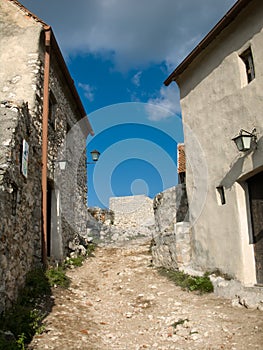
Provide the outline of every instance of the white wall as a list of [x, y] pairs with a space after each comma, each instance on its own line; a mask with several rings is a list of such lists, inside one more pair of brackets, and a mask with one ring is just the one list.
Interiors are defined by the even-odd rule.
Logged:
[[[181, 76], [178, 82], [181, 93], [181, 103], [185, 135], [185, 146], [187, 162], [187, 191], [190, 201], [191, 221], [194, 226], [193, 234], [194, 242], [194, 262], [195, 266], [204, 270], [218, 268], [248, 285], [256, 282], [253, 246], [249, 242], [249, 226], [245, 191], [238, 181], [242, 182], [250, 174], [259, 170], [263, 163], [262, 153], [263, 149], [263, 46], [263, 1], [255, 0], [218, 36], [188, 68]], [[242, 154], [237, 151], [236, 147], [231, 139], [236, 136], [241, 128], [251, 131], [256, 126], [258, 137], [258, 148], [249, 154]], [[244, 84], [245, 68], [239, 56], [250, 45], [254, 59], [256, 78], [249, 84]], [[226, 201], [225, 205], [218, 205], [216, 186], [224, 185]]]

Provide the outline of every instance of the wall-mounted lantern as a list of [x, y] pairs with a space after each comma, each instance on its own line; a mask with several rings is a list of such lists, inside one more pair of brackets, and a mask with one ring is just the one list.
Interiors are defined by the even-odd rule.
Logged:
[[58, 163], [60, 170], [65, 170], [66, 166], [68, 161], [65, 159], [61, 159], [63, 160], [55, 160], [52, 162], [57, 163]]
[[256, 140], [257, 138], [255, 134], [256, 130], [255, 128], [250, 132], [249, 132], [243, 129], [240, 130], [239, 135], [235, 137], [232, 139], [235, 143], [239, 151], [245, 152], [251, 149], [253, 143], [256, 143]]
[[[55, 160], [53, 161], [54, 165], [56, 162], [59, 166], [59, 169], [63, 171], [64, 169], [65, 171], [68, 161], [67, 159], [62, 159], [60, 160]], [[92, 157], [93, 162], [87, 162], [87, 164], [95, 164], [95, 162], [97, 162], [100, 156], [100, 152], [96, 150], [94, 150], [90, 152]]]
[[94, 150], [90, 152], [92, 157], [93, 162], [91, 163], [88, 162], [87, 164], [93, 164], [98, 161], [100, 156], [100, 152], [96, 150]]

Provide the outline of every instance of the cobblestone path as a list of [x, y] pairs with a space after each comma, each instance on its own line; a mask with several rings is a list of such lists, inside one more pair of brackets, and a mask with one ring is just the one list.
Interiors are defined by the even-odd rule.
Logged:
[[65, 350], [69, 349], [98, 350], [132, 350], [147, 349], [151, 350], [188, 349], [200, 349], [263, 350], [263, 313], [258, 310], [254, 311], [243, 308], [233, 308], [230, 301], [218, 298], [212, 294], [206, 295], [199, 295], [183, 291], [165, 278], [158, 275], [155, 269], [150, 266], [149, 242], [136, 240], [119, 246], [98, 247], [95, 253], [95, 257], [87, 259], [83, 266], [69, 271], [68, 275], [72, 280], [69, 290], [54, 289], [54, 306], [51, 313], [46, 317], [46, 331], [41, 335], [35, 337], [30, 345], [30, 349], [52, 349]]

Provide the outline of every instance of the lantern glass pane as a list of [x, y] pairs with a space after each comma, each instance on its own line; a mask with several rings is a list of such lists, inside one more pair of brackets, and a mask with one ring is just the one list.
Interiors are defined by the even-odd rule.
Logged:
[[100, 153], [97, 151], [94, 151], [90, 152], [92, 156], [92, 160], [94, 161], [98, 161]]
[[243, 141], [241, 136], [240, 136], [236, 138], [235, 137], [234, 141], [239, 151], [242, 151], [243, 149]]
[[243, 149], [245, 150], [249, 150], [251, 146], [251, 136], [249, 135], [244, 135], [242, 136], [243, 142]]
[[59, 161], [59, 164], [60, 170], [65, 170], [66, 166], [66, 162], [64, 159], [63, 161]]

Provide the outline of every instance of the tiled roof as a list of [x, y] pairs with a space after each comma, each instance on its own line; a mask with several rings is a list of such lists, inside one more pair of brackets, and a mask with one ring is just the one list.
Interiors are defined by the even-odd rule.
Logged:
[[177, 159], [178, 165], [178, 170], [177, 168], [178, 173], [181, 173], [186, 171], [186, 163], [185, 152], [185, 148], [184, 144], [179, 144], [177, 145], [178, 155]]

